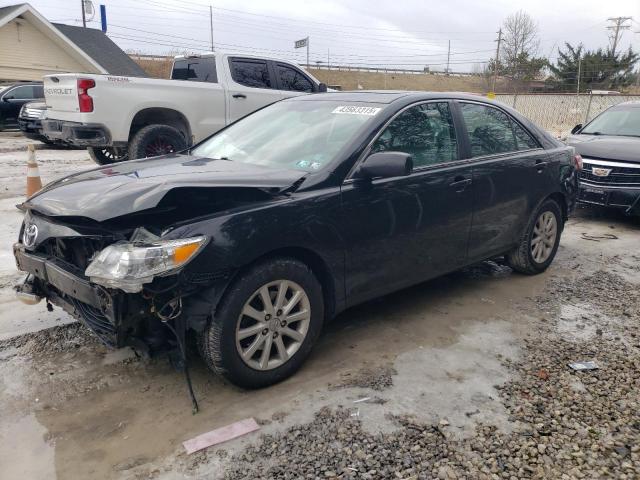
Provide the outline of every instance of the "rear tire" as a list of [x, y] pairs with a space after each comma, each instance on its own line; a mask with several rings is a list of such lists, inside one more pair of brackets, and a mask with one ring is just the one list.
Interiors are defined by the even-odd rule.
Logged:
[[187, 143], [182, 133], [175, 128], [167, 125], [162, 125], [157, 124], [146, 126], [142, 128], [134, 135], [129, 144], [129, 159], [135, 159], [160, 156], [181, 151], [187, 148]]
[[[318, 280], [307, 265], [291, 258], [278, 258], [259, 263], [243, 274], [229, 287], [217, 309], [214, 317], [199, 337], [199, 350], [208, 367], [237, 386], [251, 389], [264, 387], [281, 381], [295, 373], [306, 360], [322, 329], [324, 314], [322, 288]], [[261, 292], [265, 287], [271, 306], [263, 302]], [[291, 306], [295, 297], [300, 299]]]
[[546, 270], [553, 260], [557, 251], [563, 226], [563, 219], [560, 207], [556, 201], [549, 199], [542, 203], [532, 216], [520, 240], [520, 245], [506, 255], [508, 265], [514, 270], [518, 272], [531, 275], [540, 273]]
[[106, 147], [102, 148], [96, 147], [89, 147], [87, 148], [90, 158], [99, 165], [107, 165], [128, 160], [128, 155], [126, 149], [120, 149], [112, 147]]

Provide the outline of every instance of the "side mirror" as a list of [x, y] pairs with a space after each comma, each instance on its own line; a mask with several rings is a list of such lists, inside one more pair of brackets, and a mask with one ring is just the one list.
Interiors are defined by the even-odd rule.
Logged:
[[6, 96], [1, 99], [5, 102], [9, 102], [9, 101], [14, 98], [10, 96]]
[[396, 177], [407, 176], [411, 174], [413, 167], [413, 163], [411, 155], [403, 152], [376, 152], [367, 157], [359, 168], [356, 175], [358, 178], [371, 179], [377, 177], [387, 178]]
[[574, 126], [571, 131], [571, 134], [574, 134], [581, 130], [582, 126], [582, 124], [578, 124]]
[[328, 88], [326, 83], [319, 83], [318, 86], [318, 91], [319, 93], [323, 93], [327, 92]]

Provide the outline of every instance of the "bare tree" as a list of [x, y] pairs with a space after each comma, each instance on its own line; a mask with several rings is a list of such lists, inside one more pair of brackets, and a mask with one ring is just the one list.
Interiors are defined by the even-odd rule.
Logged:
[[490, 91], [492, 87], [493, 70], [486, 64], [474, 64], [472, 67], [471, 73], [479, 79], [482, 87], [486, 91]]
[[523, 59], [532, 58], [536, 56], [538, 52], [540, 43], [538, 32], [538, 26], [531, 16], [521, 10], [508, 16], [505, 20], [502, 27], [503, 33], [503, 38], [501, 50], [501, 59], [507, 70], [507, 72], [513, 75], [517, 73], [519, 65]]

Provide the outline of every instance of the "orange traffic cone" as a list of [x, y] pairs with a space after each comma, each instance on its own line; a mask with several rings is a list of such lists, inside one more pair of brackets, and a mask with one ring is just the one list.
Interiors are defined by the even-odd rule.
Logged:
[[42, 184], [35, 156], [35, 149], [33, 144], [29, 144], [28, 147], [27, 174], [27, 180], [26, 193], [27, 197], [30, 197], [42, 188]]

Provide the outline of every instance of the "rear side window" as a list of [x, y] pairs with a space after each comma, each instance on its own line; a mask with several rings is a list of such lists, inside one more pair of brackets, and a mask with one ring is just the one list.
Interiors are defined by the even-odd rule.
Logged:
[[35, 86], [27, 85], [19, 86], [12, 89], [5, 94], [6, 98], [20, 99], [24, 99], [43, 98], [35, 96]]
[[516, 139], [516, 145], [518, 150], [526, 150], [530, 149], [539, 148], [539, 143], [522, 127], [519, 124], [512, 120], [512, 125], [513, 129]]
[[453, 121], [448, 102], [433, 102], [410, 107], [395, 118], [375, 141], [372, 147], [372, 152], [389, 151], [400, 151], [411, 154], [415, 168], [454, 161], [458, 159], [457, 145]]
[[232, 58], [230, 60], [232, 77], [235, 82], [248, 87], [261, 88], [272, 88], [272, 84], [268, 67], [266, 61], [250, 59]]
[[282, 64], [276, 64], [276, 70], [280, 85], [280, 89], [284, 90], [304, 92], [313, 92], [313, 85], [309, 79], [298, 70], [290, 66]]
[[461, 109], [471, 145], [471, 153], [473, 157], [497, 154], [511, 152], [518, 150], [516, 138], [510, 119], [505, 113], [493, 107], [476, 104], [466, 103], [460, 103]]
[[187, 58], [185, 59], [176, 60], [173, 68], [171, 78], [177, 80], [183, 80], [204, 82], [213, 83], [217, 83], [217, 74], [214, 58]]

